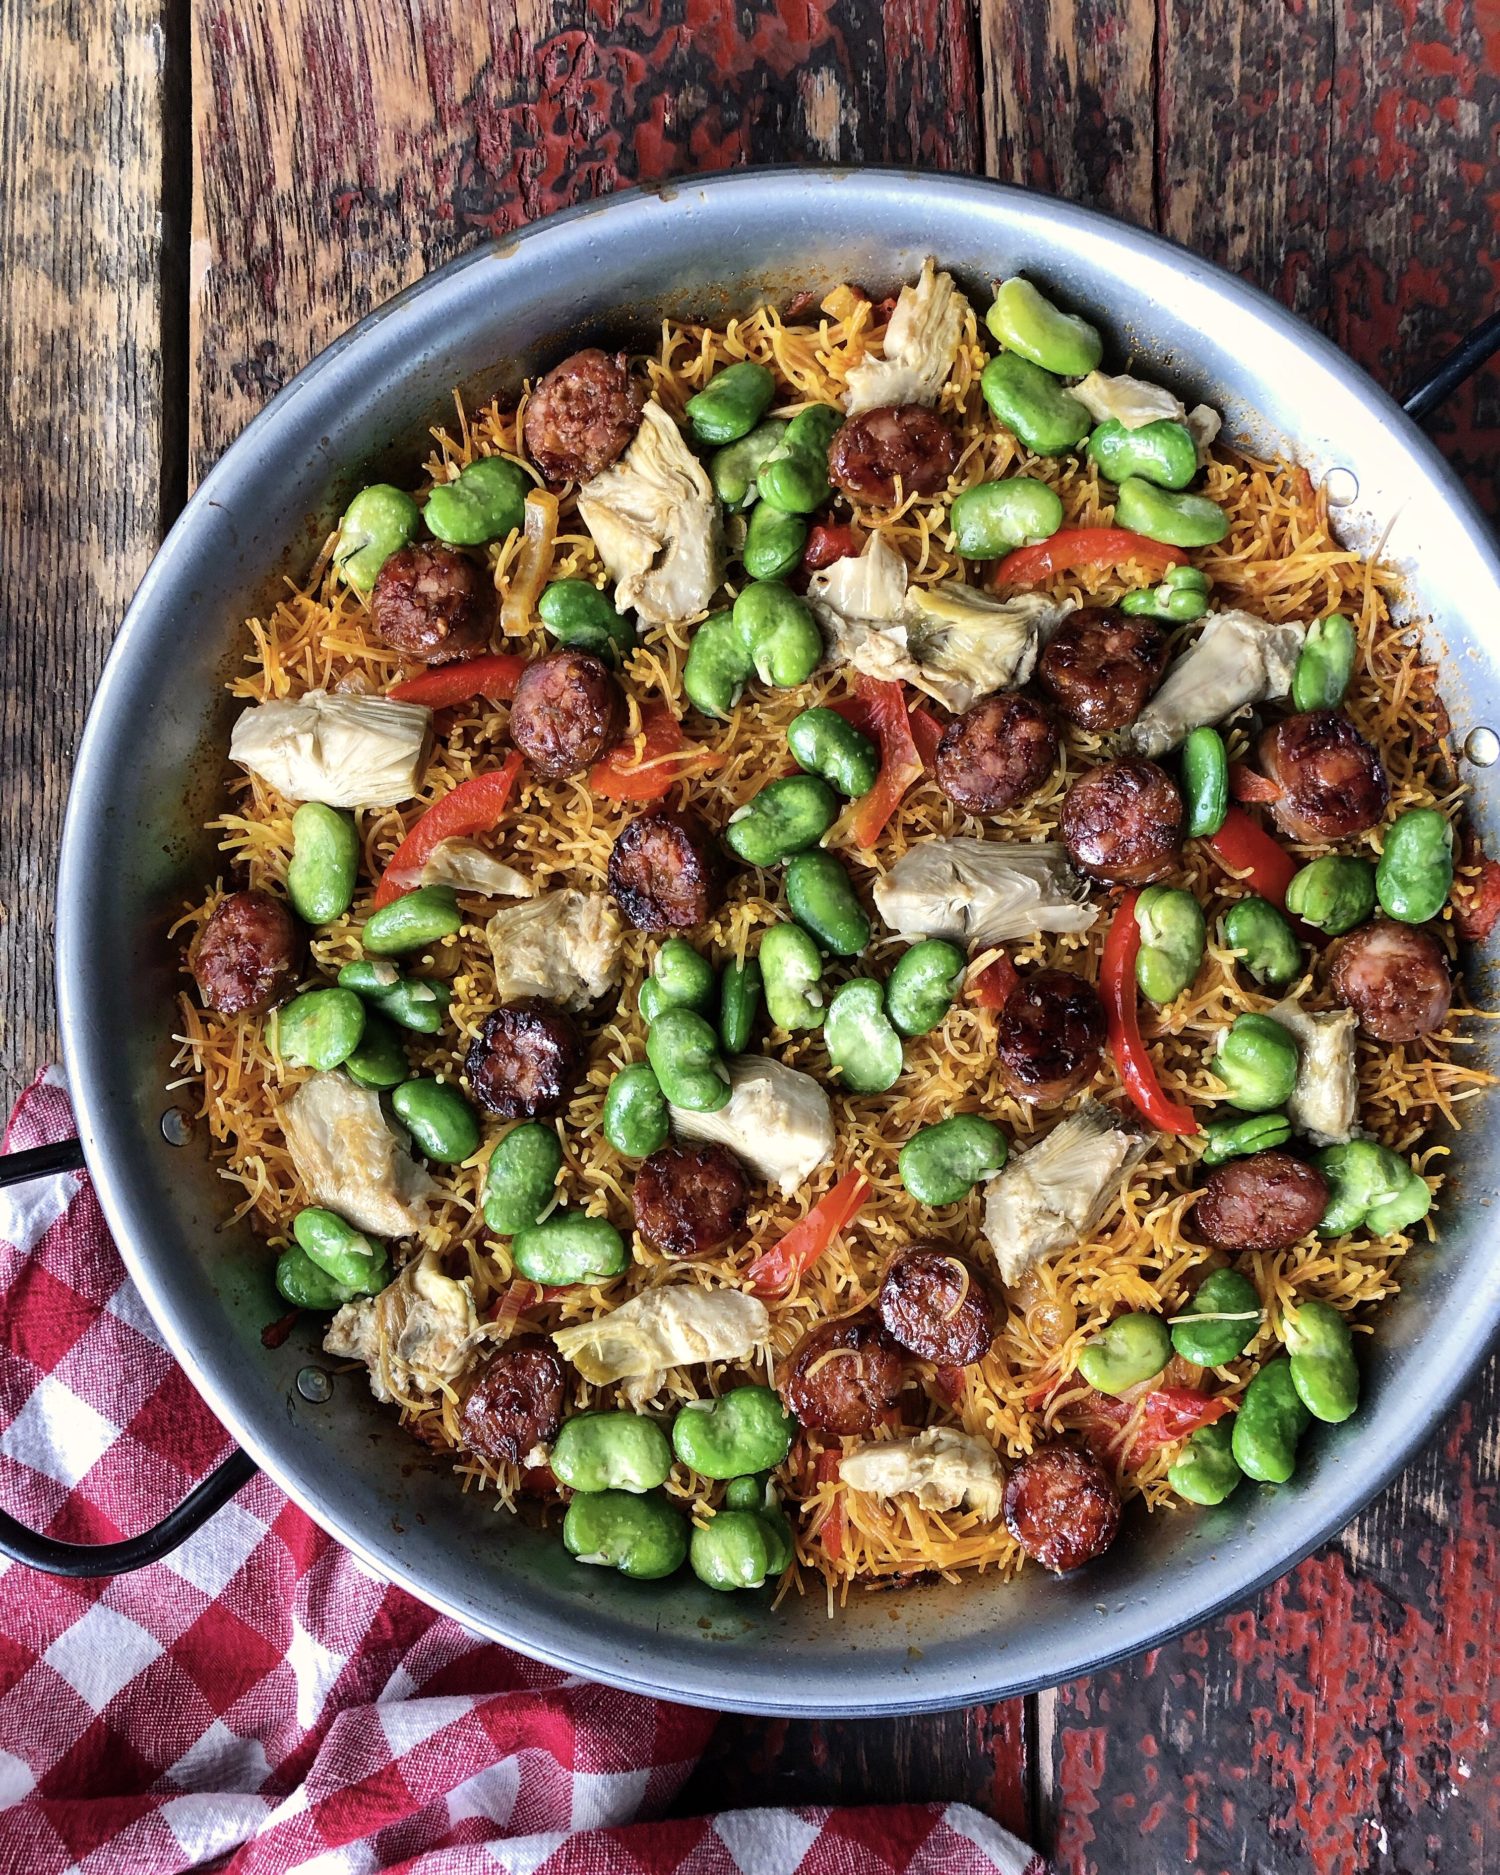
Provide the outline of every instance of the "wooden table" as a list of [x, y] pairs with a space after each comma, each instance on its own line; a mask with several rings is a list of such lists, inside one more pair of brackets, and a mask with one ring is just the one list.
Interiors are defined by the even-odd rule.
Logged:
[[[1257, 281], [1321, 327], [1387, 384], [1405, 385], [1493, 303], [1500, 285], [1495, 124], [1500, 120], [1500, 13], [1494, 0], [1295, 0], [1278, 7], [1213, 0], [784, 0], [594, 0], [353, 5], [352, 0], [24, 0], [0, 12], [0, 120], [9, 179], [0, 194], [0, 261], [6, 286], [0, 559], [5, 790], [0, 798], [0, 1036], [11, 1089], [52, 1052], [49, 904], [71, 750], [116, 624], [161, 535], [196, 480], [267, 397], [350, 322], [473, 242], [626, 182], [749, 162], [880, 161], [980, 171], [1053, 191], [1162, 231]], [[1031, 1699], [930, 1719], [820, 1724], [727, 1720], [684, 1804], [964, 1796], [1034, 1836], [1070, 1871], [1477, 1871], [1499, 1867], [1496, 1367], [1416, 1462], [1344, 1535], [1242, 1611], [1138, 1661]], [[1493, 370], [1444, 412], [1435, 433], [1494, 513], [1500, 386]]]

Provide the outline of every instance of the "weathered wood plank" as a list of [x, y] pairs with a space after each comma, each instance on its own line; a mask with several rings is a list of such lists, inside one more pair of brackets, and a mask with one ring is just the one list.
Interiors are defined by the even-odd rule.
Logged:
[[37, 1067], [56, 1056], [51, 963], [54, 877], [72, 752], [112, 634], [155, 545], [172, 492], [162, 444], [163, 375], [162, 240], [165, 74], [161, 7], [152, 0], [74, 0], [70, 5], [0, 8], [0, 140], [11, 174], [0, 194], [0, 274], [6, 282], [6, 317], [0, 321], [0, 459], [6, 466], [0, 493], [0, 768], [8, 782], [0, 798], [0, 1046], [7, 1106]]

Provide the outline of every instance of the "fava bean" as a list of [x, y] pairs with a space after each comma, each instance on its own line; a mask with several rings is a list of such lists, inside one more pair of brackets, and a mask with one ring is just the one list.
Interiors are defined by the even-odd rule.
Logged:
[[634, 1579], [657, 1580], [673, 1574], [686, 1558], [688, 1545], [686, 1520], [660, 1495], [638, 1496], [624, 1492], [578, 1493], [570, 1503], [562, 1525], [565, 1549], [578, 1561], [613, 1568]]
[[352, 1296], [377, 1293], [391, 1279], [387, 1247], [368, 1238], [335, 1213], [320, 1207], [304, 1207], [293, 1220], [292, 1231], [297, 1244], [314, 1264]]
[[337, 979], [339, 986], [357, 992], [383, 1016], [403, 1027], [425, 1034], [437, 1033], [442, 1027], [452, 996], [452, 985], [440, 980], [420, 978], [403, 979], [394, 964], [384, 960], [361, 959], [341, 967]]
[[1236, 1157], [1249, 1156], [1259, 1151], [1281, 1147], [1291, 1136], [1291, 1126], [1285, 1115], [1278, 1113], [1262, 1113], [1243, 1118], [1225, 1116], [1210, 1122], [1203, 1128], [1207, 1143], [1201, 1156], [1201, 1163], [1206, 1166], [1218, 1165]]
[[341, 521], [333, 562], [343, 580], [357, 593], [368, 597], [386, 560], [413, 539], [421, 519], [418, 507], [408, 494], [388, 484], [375, 484], [365, 489], [352, 500]]
[[786, 865], [785, 884], [788, 904], [794, 918], [817, 939], [824, 949], [839, 957], [857, 956], [869, 945], [872, 923], [859, 902], [844, 866], [832, 853], [815, 849], [796, 854]]
[[766, 869], [816, 844], [838, 816], [838, 801], [830, 788], [818, 777], [804, 774], [782, 778], [765, 785], [750, 802], [732, 815], [724, 833], [725, 842], [735, 854], [749, 864]]
[[668, 1141], [670, 1129], [667, 1103], [654, 1071], [647, 1062], [637, 1062], [622, 1069], [611, 1081], [603, 1106], [602, 1125], [605, 1138], [616, 1151], [627, 1157], [644, 1158], [661, 1149]]
[[362, 1292], [340, 1283], [317, 1265], [300, 1246], [293, 1243], [279, 1255], [275, 1269], [275, 1285], [282, 1298], [292, 1306], [322, 1312], [335, 1310]]
[[685, 1007], [705, 1014], [713, 1003], [716, 980], [715, 968], [685, 938], [671, 937], [659, 946], [653, 961], [651, 977], [658, 989], [663, 1006]]
[[767, 1011], [774, 1026], [789, 1031], [820, 1027], [826, 1016], [822, 986], [822, 961], [814, 940], [799, 925], [784, 923], [770, 927], [762, 938], [759, 955]]
[[1056, 376], [1082, 378], [1097, 368], [1104, 352], [1100, 332], [1083, 318], [1062, 312], [1027, 279], [1017, 275], [997, 285], [993, 302], [986, 315], [986, 325], [997, 343]]
[[577, 1492], [596, 1493], [612, 1489], [640, 1495], [662, 1486], [671, 1471], [672, 1453], [663, 1429], [651, 1419], [627, 1411], [598, 1411], [569, 1418], [558, 1432], [549, 1460], [558, 1482]]
[[1061, 497], [1047, 483], [1021, 475], [1007, 480], [983, 483], [954, 498], [949, 516], [959, 552], [966, 558], [982, 560], [998, 558], [1016, 548], [1049, 539], [1061, 527], [1064, 513]]
[[328, 1071], [341, 1065], [358, 1046], [363, 1035], [366, 1017], [364, 1005], [354, 993], [337, 987], [303, 992], [276, 1012], [276, 1051], [286, 1065]]
[[523, 1277], [547, 1287], [604, 1282], [622, 1273], [631, 1261], [622, 1234], [605, 1218], [558, 1210], [543, 1221], [518, 1229], [512, 1239], [511, 1252], [514, 1269]]
[[1168, 1328], [1159, 1316], [1134, 1311], [1117, 1317], [1085, 1344], [1078, 1357], [1077, 1370], [1085, 1381], [1101, 1393], [1117, 1396], [1133, 1386], [1159, 1374], [1172, 1356], [1172, 1343]]
[[768, 1539], [768, 1559], [767, 1578], [779, 1576], [791, 1565], [795, 1554], [795, 1545], [790, 1525], [781, 1508], [774, 1488], [767, 1477], [730, 1479], [725, 1487], [724, 1510], [752, 1512], [759, 1516]]
[[1263, 1317], [1259, 1294], [1246, 1275], [1226, 1267], [1209, 1273], [1185, 1308], [1188, 1319], [1179, 1318], [1171, 1324], [1171, 1343], [1179, 1357], [1205, 1368], [1220, 1367], [1237, 1358], [1254, 1338]]
[[1207, 611], [1209, 583], [1206, 574], [1194, 567], [1178, 566], [1170, 569], [1156, 586], [1126, 593], [1119, 601], [1120, 609], [1127, 614], [1158, 617], [1177, 622], [1191, 621], [1203, 617]]
[[360, 1042], [341, 1065], [360, 1084], [383, 1090], [394, 1088], [410, 1077], [411, 1070], [399, 1032], [376, 1008], [367, 1008]]
[[1267, 900], [1256, 895], [1248, 895], [1229, 907], [1220, 923], [1224, 945], [1239, 954], [1240, 960], [1257, 982], [1271, 989], [1285, 988], [1295, 981], [1301, 969], [1301, 949], [1289, 923], [1279, 910]]
[[613, 664], [620, 664], [636, 648], [636, 635], [632, 622], [617, 611], [610, 596], [587, 579], [569, 578], [549, 582], [538, 599], [536, 609], [545, 627], [558, 643], [600, 656]]
[[756, 581], [773, 581], [781, 579], [800, 565], [810, 526], [802, 515], [785, 513], [765, 501], [751, 508], [740, 558], [746, 573]]
[[1222, 539], [1228, 530], [1228, 518], [1222, 507], [1207, 497], [1168, 491], [1132, 475], [1118, 485], [1115, 509], [1115, 525], [1171, 545], [1186, 548], [1210, 545]]
[[683, 688], [689, 700], [701, 713], [722, 720], [730, 715], [756, 669], [741, 633], [735, 625], [732, 610], [724, 609], [704, 620], [695, 630], [683, 670]]
[[1153, 1002], [1164, 1006], [1192, 984], [1202, 963], [1207, 938], [1202, 908], [1188, 890], [1161, 885], [1150, 885], [1140, 892], [1134, 912], [1141, 936], [1135, 969], [1138, 988]]
[[1418, 808], [1403, 812], [1387, 830], [1374, 884], [1382, 907], [1391, 918], [1408, 923], [1422, 923], [1437, 916], [1447, 902], [1453, 881], [1453, 832], [1448, 820], [1436, 809]]
[[359, 837], [351, 814], [314, 802], [301, 804], [292, 818], [294, 848], [286, 879], [288, 896], [297, 915], [310, 925], [327, 925], [343, 915], [353, 902], [360, 852]]
[[510, 1129], [495, 1146], [487, 1165], [483, 1191], [483, 1214], [487, 1227], [497, 1235], [510, 1236], [537, 1224], [555, 1200], [557, 1176], [563, 1165], [563, 1150], [554, 1128], [540, 1121], [523, 1121]]
[[831, 1064], [840, 1072], [843, 1088], [855, 1093], [871, 1094], [885, 1091], [899, 1078], [904, 1060], [901, 1039], [885, 1015], [881, 983], [871, 978], [856, 978], [839, 987], [828, 1004], [824, 1033]]
[[892, 1022], [902, 1036], [913, 1038], [926, 1034], [941, 1024], [962, 988], [968, 962], [962, 950], [942, 939], [924, 939], [907, 949], [892, 969], [886, 990], [887, 1010]]
[[704, 1478], [715, 1480], [740, 1479], [750, 1474], [772, 1470], [786, 1459], [797, 1424], [773, 1389], [758, 1385], [736, 1386], [715, 1400], [689, 1403], [680, 1410], [672, 1427], [672, 1446], [676, 1457]]
[[400, 968], [386, 959], [362, 959], [344, 965], [339, 971], [337, 981], [339, 986], [354, 991], [367, 999], [378, 999], [401, 981]]
[[1299, 1061], [1298, 1043], [1287, 1028], [1269, 1016], [1247, 1012], [1237, 1017], [1223, 1038], [1209, 1066], [1226, 1084], [1228, 1103], [1244, 1112], [1267, 1112], [1284, 1106], [1295, 1086]]
[[662, 1092], [670, 1104], [694, 1112], [715, 1112], [729, 1102], [730, 1090], [728, 1075], [719, 1052], [717, 1032], [700, 1014], [682, 1008], [665, 1008], [652, 1024], [647, 1037], [647, 1055]]
[[758, 499], [759, 492], [756, 479], [762, 466], [781, 443], [788, 426], [783, 420], [768, 419], [755, 427], [747, 436], [717, 451], [709, 462], [709, 473], [716, 493], [727, 512], [738, 512], [748, 508]]
[[1309, 625], [1294, 671], [1291, 688], [1292, 705], [1298, 712], [1337, 708], [1344, 698], [1353, 670], [1357, 647], [1354, 629], [1346, 616], [1336, 613]]
[[1261, 1366], [1249, 1382], [1233, 1421], [1231, 1440], [1232, 1455], [1245, 1475], [1258, 1482], [1285, 1483], [1294, 1471], [1297, 1445], [1311, 1418], [1292, 1382], [1289, 1360], [1278, 1358]]
[[366, 952], [379, 956], [400, 954], [420, 950], [457, 933], [463, 922], [453, 887], [446, 885], [426, 885], [406, 894], [374, 912], [363, 928], [360, 940]]
[[1325, 855], [1301, 867], [1289, 883], [1286, 894], [1286, 909], [1305, 923], [1334, 937], [1349, 931], [1365, 921], [1374, 911], [1376, 896], [1376, 869], [1369, 861], [1356, 857]]
[[478, 1150], [482, 1133], [474, 1110], [457, 1087], [427, 1077], [404, 1081], [391, 1095], [392, 1108], [411, 1133], [414, 1142], [426, 1158], [441, 1164], [460, 1164]]
[[1428, 1213], [1433, 1198], [1428, 1184], [1401, 1155], [1372, 1140], [1355, 1140], [1327, 1147], [1316, 1155], [1315, 1163], [1329, 1185], [1329, 1199], [1318, 1228], [1322, 1236], [1338, 1236], [1363, 1228], [1380, 1237], [1404, 1230]]
[[783, 583], [773, 580], [755, 580], [738, 595], [733, 608], [732, 619], [749, 655], [752, 667], [763, 683], [784, 689], [804, 683], [825, 655], [821, 631], [810, 608]]
[[975, 1185], [1004, 1169], [1009, 1151], [1005, 1136], [996, 1125], [978, 1114], [961, 1114], [920, 1130], [899, 1150], [898, 1165], [903, 1186], [919, 1202], [933, 1207], [957, 1203], [969, 1195]]
[[1226, 747], [1220, 733], [1212, 727], [1201, 726], [1192, 730], [1185, 739], [1182, 750], [1182, 774], [1186, 816], [1186, 832], [1189, 837], [1208, 837], [1220, 831], [1228, 814], [1228, 761]]
[[1211, 1506], [1225, 1501], [1239, 1485], [1243, 1475], [1233, 1453], [1233, 1436], [1231, 1424], [1222, 1420], [1196, 1430], [1188, 1439], [1181, 1455], [1168, 1469], [1167, 1480], [1180, 1497], [1197, 1504]]
[[848, 798], [860, 797], [875, 786], [880, 770], [880, 751], [870, 738], [832, 709], [819, 706], [802, 711], [788, 726], [787, 741], [794, 759], [804, 771], [819, 776]]
[[1075, 449], [1089, 432], [1093, 421], [1087, 408], [1061, 386], [1057, 379], [1017, 352], [1003, 352], [986, 364], [980, 378], [981, 390], [992, 413], [1035, 455], [1061, 455]]
[[772, 1574], [772, 1541], [763, 1518], [758, 1513], [725, 1509], [715, 1514], [707, 1525], [693, 1527], [689, 1553], [692, 1572], [708, 1586], [723, 1592], [761, 1587]]
[[535, 485], [520, 465], [501, 457], [486, 457], [468, 464], [453, 481], [435, 486], [428, 498], [425, 511], [426, 526], [436, 539], [456, 546], [475, 546], [503, 538], [524, 524], [526, 498]]
[[748, 958], [739, 964], [727, 964], [721, 974], [719, 1020], [720, 1039], [725, 1055], [731, 1057], [744, 1053], [748, 1046], [762, 1001], [762, 972], [757, 958]]
[[776, 1502], [767, 1473], [748, 1476], [734, 1476], [727, 1481], [724, 1496], [724, 1504], [726, 1509], [762, 1511]]
[[696, 440], [705, 445], [729, 445], [749, 435], [775, 399], [775, 380], [768, 368], [747, 359], [719, 370], [704, 389], [687, 400], [686, 412]]
[[1283, 1336], [1288, 1350], [1291, 1380], [1297, 1394], [1311, 1416], [1325, 1423], [1340, 1424], [1354, 1413], [1358, 1404], [1360, 1383], [1350, 1330], [1340, 1311], [1318, 1300], [1304, 1300], [1283, 1314]]
[[755, 478], [761, 499], [786, 513], [809, 514], [823, 504], [830, 492], [827, 468], [829, 446], [843, 423], [842, 413], [830, 405], [811, 405], [791, 420], [779, 444], [764, 460]]
[[1116, 419], [1108, 419], [1094, 430], [1088, 444], [1088, 454], [1103, 476], [1117, 484], [1133, 476], [1174, 492], [1185, 489], [1198, 470], [1197, 446], [1190, 431], [1179, 421], [1164, 418], [1131, 429]]

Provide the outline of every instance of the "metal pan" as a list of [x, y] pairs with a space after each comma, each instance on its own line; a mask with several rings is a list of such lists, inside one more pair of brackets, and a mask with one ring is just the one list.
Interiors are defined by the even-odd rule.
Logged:
[[[972, 287], [1019, 268], [1035, 274], [1184, 394], [1222, 407], [1230, 435], [1294, 454], [1316, 479], [1334, 475], [1347, 539], [1384, 550], [1408, 575], [1411, 614], [1445, 655], [1445, 690], [1458, 732], [1500, 721], [1500, 559], [1457, 479], [1396, 404], [1327, 342], [1255, 290], [1166, 242], [1040, 196], [953, 176], [779, 169], [614, 196], [467, 255], [401, 296], [334, 345], [272, 402], [204, 482], [155, 561], [123, 625], [82, 740], [63, 841], [57, 920], [61, 1031], [88, 1165], [127, 1263], [174, 1352], [244, 1450], [372, 1568], [479, 1631], [594, 1678], [711, 1706], [793, 1714], [910, 1710], [986, 1700], [1084, 1673], [1242, 1601], [1347, 1521], [1427, 1436], [1483, 1356], [1500, 1309], [1490, 1211], [1500, 1170], [1500, 1104], [1477, 1107], [1456, 1148], [1437, 1249], [1414, 1255], [1367, 1358], [1367, 1402], [1356, 1420], [1321, 1432], [1291, 1487], [1242, 1491], [1220, 1511], [1132, 1519], [1104, 1562], [1061, 1583], [1032, 1570], [1013, 1586], [983, 1578], [852, 1597], [834, 1620], [818, 1599], [723, 1598], [689, 1580], [639, 1585], [570, 1563], [557, 1540], [459, 1490], [351, 1375], [325, 1401], [313, 1324], [273, 1351], [259, 1340], [271, 1310], [265, 1254], [244, 1227], [225, 1228], [231, 1201], [202, 1140], [162, 1126], [177, 974], [166, 927], [218, 866], [201, 826], [215, 804], [230, 713], [222, 688], [243, 616], [308, 559], [353, 488], [381, 473], [412, 479], [428, 424], [450, 410], [450, 389], [503, 390], [580, 340], [649, 340], [663, 309], [709, 314], [851, 277], [878, 289], [910, 277], [932, 252]], [[9, 1525], [0, 1542], [45, 1566], [89, 1571], [100, 1559], [63, 1553]], [[244, 1476], [243, 1459], [192, 1507], [198, 1515]], [[1493, 790], [1480, 785], [1479, 820], [1493, 835]], [[102, 1559], [114, 1569], [145, 1558], [127, 1545]]]

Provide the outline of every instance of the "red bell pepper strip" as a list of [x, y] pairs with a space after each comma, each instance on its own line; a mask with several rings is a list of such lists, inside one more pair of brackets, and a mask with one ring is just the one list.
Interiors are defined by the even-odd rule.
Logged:
[[1455, 924], [1462, 937], [1471, 942], [1484, 942], [1489, 938], [1500, 918], [1500, 862], [1487, 857], [1482, 843], [1472, 829], [1465, 827], [1464, 832], [1460, 874], [1452, 894]]
[[938, 745], [944, 733], [944, 726], [923, 707], [917, 705], [909, 713], [909, 721], [912, 735], [924, 768], [929, 771], [933, 770]]
[[1185, 564], [1185, 552], [1123, 528], [1096, 526], [1061, 530], [1043, 542], [1015, 550], [998, 562], [991, 579], [994, 587], [1034, 587], [1061, 573], [1088, 568], [1112, 568], [1129, 563], [1163, 574], [1171, 564]]
[[[589, 771], [589, 787], [596, 793], [615, 800], [651, 801], [663, 798], [680, 774], [683, 762], [695, 761], [703, 768], [720, 766], [724, 756], [686, 743], [677, 719], [664, 701], [653, 700], [642, 707], [640, 723], [645, 745], [638, 757], [633, 737], [619, 744]], [[681, 762], [666, 759], [681, 754]]]
[[[828, 1559], [836, 1562], [842, 1559], [845, 1528], [845, 1512], [843, 1499], [835, 1500], [819, 1531], [819, 1543]], [[839, 1477], [839, 1466], [843, 1451], [831, 1448], [819, 1454], [815, 1470], [816, 1479], [820, 1483], [835, 1482]]]
[[1130, 1450], [1131, 1462], [1140, 1463], [1155, 1450], [1178, 1443], [1203, 1426], [1212, 1424], [1234, 1410], [1232, 1401], [1223, 1396], [1212, 1396], [1184, 1386], [1172, 1385], [1153, 1389], [1146, 1397], [1144, 1408], [1137, 1419], [1140, 1397], [1114, 1397], [1091, 1391], [1065, 1409], [1064, 1419], [1078, 1423], [1086, 1442], [1100, 1449], [1099, 1456], [1117, 1460], [1122, 1436], [1133, 1419], [1136, 1427]]
[[1134, 911], [1140, 892], [1128, 891], [1117, 908], [1105, 940], [1101, 962], [1100, 987], [1107, 1013], [1110, 1051], [1129, 1096], [1141, 1112], [1161, 1131], [1174, 1134], [1196, 1134], [1202, 1129], [1191, 1110], [1170, 1099], [1161, 1086], [1139, 1028], [1135, 962], [1141, 939]]
[[784, 1295], [799, 1277], [811, 1269], [836, 1236], [859, 1210], [871, 1187], [862, 1172], [854, 1171], [845, 1174], [819, 1202], [770, 1249], [754, 1260], [746, 1272], [748, 1287], [764, 1297]]
[[822, 570], [841, 559], [858, 556], [861, 550], [862, 540], [858, 531], [848, 524], [820, 523], [811, 528], [803, 553], [802, 566], [808, 572]]
[[506, 806], [521, 766], [521, 754], [513, 750], [499, 769], [466, 779], [425, 811], [405, 837], [385, 869], [374, 896], [373, 908], [377, 910], [415, 889], [422, 866], [433, 851], [444, 839], [471, 836], [494, 828]]
[[1253, 891], [1284, 910], [1287, 888], [1299, 869], [1299, 862], [1264, 831], [1259, 824], [1240, 808], [1230, 806], [1223, 824], [1217, 833], [1206, 837], [1206, 843], [1224, 865], [1238, 874], [1248, 874], [1247, 882]]
[[903, 687], [899, 682], [876, 680], [859, 673], [855, 681], [856, 695], [867, 704], [869, 729], [881, 750], [881, 766], [875, 786], [850, 806], [848, 823], [857, 846], [865, 850], [872, 848], [909, 788], [924, 772], [907, 709]]
[[491, 653], [434, 667], [393, 687], [387, 694], [394, 700], [422, 705], [435, 709], [452, 707], [480, 695], [494, 702], [512, 699], [528, 660], [514, 653]]
[[966, 991], [970, 998], [981, 1007], [996, 1010], [1002, 1008], [1019, 985], [1020, 976], [1011, 960], [1002, 953], [983, 969], [967, 979]]

